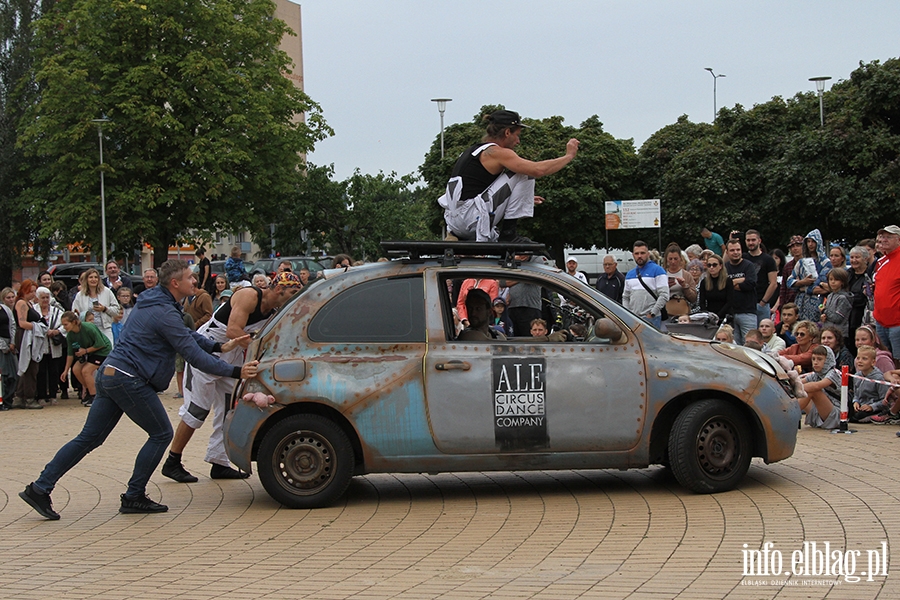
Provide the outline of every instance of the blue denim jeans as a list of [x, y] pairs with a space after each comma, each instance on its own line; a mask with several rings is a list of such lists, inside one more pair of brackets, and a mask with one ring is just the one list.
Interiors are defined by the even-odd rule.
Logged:
[[767, 304], [761, 306], [757, 303], [756, 311], [757, 315], [757, 328], [760, 321], [764, 319], [771, 319], [771, 307]]
[[173, 436], [173, 430], [168, 416], [156, 392], [145, 381], [127, 376], [117, 371], [112, 375], [105, 375], [102, 367], [96, 377], [96, 394], [81, 433], [61, 448], [33, 484], [39, 492], [51, 493], [60, 478], [83, 459], [91, 451], [103, 444], [124, 413], [148, 434], [148, 439], [137, 455], [132, 476], [128, 484], [126, 495], [132, 498], [143, 496], [150, 477], [160, 462]]
[[900, 326], [896, 327], [886, 327], [876, 322], [876, 331], [881, 341], [892, 354], [895, 360], [900, 359]]
[[753, 313], [738, 313], [734, 315], [734, 340], [736, 345], [743, 345], [746, 333], [757, 327], [757, 316], [755, 312]]

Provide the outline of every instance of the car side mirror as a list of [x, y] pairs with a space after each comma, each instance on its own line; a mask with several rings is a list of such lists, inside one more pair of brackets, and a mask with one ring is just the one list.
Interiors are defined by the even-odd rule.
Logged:
[[593, 337], [598, 338], [604, 338], [609, 339], [613, 344], [623, 343], [628, 339], [621, 327], [612, 320], [604, 317], [597, 320], [593, 327]]

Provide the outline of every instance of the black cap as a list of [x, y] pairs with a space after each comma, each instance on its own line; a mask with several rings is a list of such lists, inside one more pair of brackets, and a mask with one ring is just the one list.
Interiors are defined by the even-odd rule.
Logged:
[[492, 302], [490, 296], [484, 291], [478, 288], [473, 288], [468, 291], [465, 303], [467, 305], [474, 304], [479, 301], [489, 308], [492, 308]]
[[528, 126], [522, 123], [520, 116], [517, 112], [506, 110], [499, 110], [490, 114], [488, 119], [490, 123], [502, 126], [519, 127], [527, 128]]

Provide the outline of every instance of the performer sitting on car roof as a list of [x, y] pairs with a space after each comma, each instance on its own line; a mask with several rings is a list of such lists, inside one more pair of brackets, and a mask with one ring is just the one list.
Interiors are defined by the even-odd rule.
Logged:
[[543, 198], [534, 195], [534, 179], [558, 172], [574, 159], [578, 151], [579, 141], [573, 138], [568, 141], [565, 154], [558, 158], [535, 162], [520, 158], [513, 149], [519, 144], [520, 131], [524, 128], [518, 113], [499, 109], [483, 118], [488, 123], [487, 131], [481, 142], [466, 149], [455, 163], [445, 194], [437, 200], [443, 209], [450, 239], [525, 243], [531, 241], [516, 234], [517, 219], [533, 216], [534, 205], [543, 202]]

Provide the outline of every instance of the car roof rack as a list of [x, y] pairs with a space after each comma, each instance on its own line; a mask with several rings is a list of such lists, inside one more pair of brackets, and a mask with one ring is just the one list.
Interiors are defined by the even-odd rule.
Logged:
[[382, 241], [381, 245], [385, 252], [394, 255], [404, 255], [407, 262], [424, 262], [424, 258], [441, 257], [442, 266], [457, 266], [461, 257], [475, 257], [494, 256], [499, 257], [499, 265], [513, 269], [519, 265], [515, 255], [523, 255], [546, 254], [546, 246], [542, 243], [483, 242], [465, 241]]

